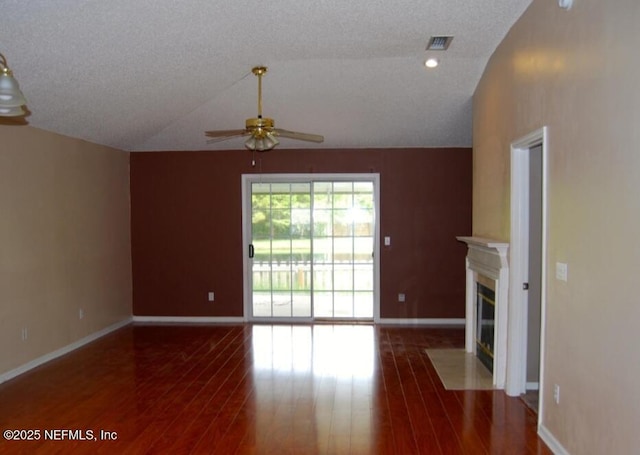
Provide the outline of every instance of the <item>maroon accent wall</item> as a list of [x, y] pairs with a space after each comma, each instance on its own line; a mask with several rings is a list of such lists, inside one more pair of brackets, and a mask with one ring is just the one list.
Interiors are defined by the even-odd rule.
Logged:
[[[244, 150], [184, 152], [137, 152], [131, 154], [131, 195], [133, 290], [133, 314], [140, 316], [215, 316], [238, 317], [243, 315], [242, 230], [241, 221], [241, 175], [253, 173], [380, 173], [380, 236], [392, 236], [391, 247], [381, 246], [381, 318], [464, 318], [466, 246], [456, 241], [455, 235], [471, 235], [472, 167], [471, 148], [448, 148], [443, 149], [347, 149], [300, 150], [278, 149], [256, 155], [258, 161], [255, 167], [251, 166], [252, 153]], [[208, 290], [215, 290], [215, 303], [207, 302]], [[397, 294], [406, 293], [406, 303], [397, 303]]]

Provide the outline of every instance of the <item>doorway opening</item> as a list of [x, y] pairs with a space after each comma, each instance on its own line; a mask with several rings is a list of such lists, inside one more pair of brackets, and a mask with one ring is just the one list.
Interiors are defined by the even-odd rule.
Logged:
[[252, 321], [272, 322], [277, 320], [306, 322], [322, 320], [373, 321], [379, 313], [379, 271], [377, 249], [378, 227], [376, 222], [379, 204], [379, 174], [272, 174], [268, 175], [243, 175], [243, 212], [245, 318]]
[[538, 421], [541, 421], [543, 401], [537, 398], [544, 393], [543, 373], [546, 288], [546, 276], [547, 174], [546, 170], [547, 132], [545, 126], [511, 144], [511, 212], [509, 310], [508, 323], [509, 339], [506, 393], [512, 396], [524, 396], [525, 400], [538, 412]]

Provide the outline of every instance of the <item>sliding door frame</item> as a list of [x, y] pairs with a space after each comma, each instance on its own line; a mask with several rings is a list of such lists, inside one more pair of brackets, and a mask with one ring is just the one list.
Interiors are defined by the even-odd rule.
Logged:
[[[262, 321], [269, 322], [306, 323], [314, 321], [314, 317], [260, 318], [252, 317], [252, 267], [249, 255], [249, 245], [251, 241], [251, 212], [252, 208], [251, 193], [251, 184], [256, 183], [295, 183], [321, 181], [344, 182], [357, 181], [372, 182], [374, 195], [374, 228], [373, 251], [373, 322], [377, 323], [380, 319], [380, 202], [380, 173], [318, 174], [242, 174], [241, 179], [242, 205], [242, 227], [243, 281], [243, 319], [248, 322], [257, 322]], [[353, 320], [358, 323], [358, 318]]]

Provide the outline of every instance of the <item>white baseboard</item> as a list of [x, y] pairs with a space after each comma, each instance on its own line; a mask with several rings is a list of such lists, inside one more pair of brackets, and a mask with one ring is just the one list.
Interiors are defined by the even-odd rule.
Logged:
[[465, 318], [407, 318], [403, 319], [389, 318], [381, 318], [376, 321], [377, 324], [415, 325], [434, 326], [465, 326]]
[[56, 358], [60, 357], [73, 351], [110, 333], [131, 323], [131, 317], [93, 333], [87, 336], [61, 348], [37, 358], [14, 369], [0, 375], [0, 384], [16, 377], [24, 373]]
[[555, 437], [544, 425], [540, 424], [538, 428], [538, 434], [540, 437], [555, 455], [570, 455], [568, 451], [559, 443]]
[[526, 390], [539, 390], [539, 382], [526, 382], [525, 389]]
[[[133, 323], [140, 323], [171, 324], [199, 324], [222, 323], [229, 323], [240, 324], [248, 322], [242, 317], [205, 317], [161, 316], [133, 316]], [[465, 326], [465, 318], [420, 318], [410, 319], [382, 318], [374, 322], [377, 324], [400, 325], [446, 326]], [[292, 322], [288, 319], [273, 321], [275, 320], [271, 320], [263, 322]]]
[[133, 322], [138, 323], [172, 324], [200, 324], [223, 323], [244, 323], [245, 321], [243, 317], [193, 317], [171, 316], [133, 316]]

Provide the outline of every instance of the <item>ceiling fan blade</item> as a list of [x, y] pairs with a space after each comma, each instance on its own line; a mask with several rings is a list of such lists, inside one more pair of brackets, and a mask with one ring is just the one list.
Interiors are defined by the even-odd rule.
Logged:
[[278, 128], [275, 128], [274, 131], [278, 136], [299, 140], [311, 142], [321, 143], [324, 141], [324, 137], [322, 135], [318, 135], [305, 133], [290, 131]]
[[234, 130], [226, 130], [206, 131], [205, 134], [207, 137], [216, 138], [224, 138], [236, 136], [241, 136], [247, 133], [246, 129], [236, 129]]
[[213, 144], [229, 140], [241, 136], [227, 136], [223, 137], [217, 137], [211, 138], [206, 140], [206, 144]]

